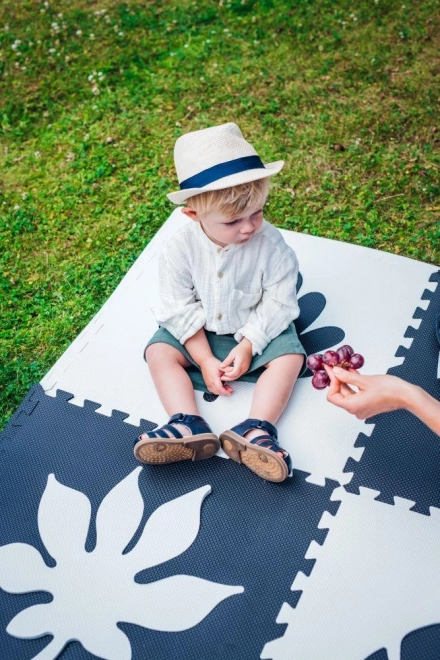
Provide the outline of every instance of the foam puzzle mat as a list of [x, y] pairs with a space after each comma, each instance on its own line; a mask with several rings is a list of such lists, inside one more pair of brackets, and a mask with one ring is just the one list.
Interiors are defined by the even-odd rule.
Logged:
[[[139, 433], [163, 423], [167, 417], [155, 392], [142, 351], [156, 328], [150, 309], [158, 303], [157, 264], [162, 244], [187, 220], [177, 208], [144, 251], [103, 307], [42, 380], [32, 388], [0, 436], [0, 659], [10, 660], [93, 659], [218, 660], [438, 660], [440, 656], [440, 439], [403, 410], [362, 422], [326, 402], [325, 392], [313, 390], [307, 372], [300, 380], [278, 426], [281, 442], [292, 455], [294, 474], [281, 485], [265, 482], [221, 453], [207, 461], [159, 466], [139, 466], [132, 453], [133, 441]], [[298, 331], [308, 353], [348, 343], [365, 356], [364, 373], [393, 373], [422, 386], [440, 399], [439, 354], [435, 325], [440, 309], [439, 268], [386, 253], [283, 230], [300, 263]], [[236, 382], [231, 399], [196, 394], [201, 413], [217, 434], [246, 417], [254, 386]]]

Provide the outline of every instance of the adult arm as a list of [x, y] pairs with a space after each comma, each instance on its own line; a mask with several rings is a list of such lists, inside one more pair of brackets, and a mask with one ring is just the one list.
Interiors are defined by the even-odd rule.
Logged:
[[[393, 411], [399, 409], [405, 409], [415, 415], [435, 433], [440, 436], [440, 402], [436, 400], [421, 388], [400, 378], [389, 375], [376, 375], [372, 376], [362, 375], [354, 370], [347, 371], [337, 367], [333, 369], [325, 367], [331, 381], [327, 396], [327, 400], [355, 415], [361, 420], [381, 413]], [[353, 390], [351, 386], [357, 387], [357, 391]]]

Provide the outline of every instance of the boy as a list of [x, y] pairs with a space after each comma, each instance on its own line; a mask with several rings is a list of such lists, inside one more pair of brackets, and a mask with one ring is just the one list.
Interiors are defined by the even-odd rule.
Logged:
[[[280, 161], [265, 165], [234, 123], [230, 123], [182, 135], [176, 142], [174, 156], [181, 190], [167, 195], [176, 204], [187, 203], [182, 211], [191, 221], [168, 242], [160, 258], [161, 309], [153, 310], [160, 328], [148, 343], [145, 354], [159, 397], [171, 420], [159, 429], [141, 435], [135, 447], [135, 456], [144, 463], [161, 464], [188, 459], [197, 460], [213, 456], [221, 446], [229, 457], [244, 464], [262, 478], [277, 482], [283, 481], [291, 471], [290, 455], [278, 445], [276, 424], [288, 401], [304, 362], [305, 355], [292, 322], [300, 314], [295, 294], [298, 266], [295, 254], [287, 245], [278, 230], [263, 219], [263, 209], [268, 191], [268, 177], [280, 171], [284, 163]], [[248, 419], [217, 437], [197, 410], [193, 385], [217, 395], [232, 396], [231, 382], [241, 378], [257, 383]]]

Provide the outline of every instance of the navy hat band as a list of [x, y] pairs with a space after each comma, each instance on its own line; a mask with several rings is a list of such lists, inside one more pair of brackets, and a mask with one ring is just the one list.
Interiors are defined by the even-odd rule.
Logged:
[[258, 156], [254, 155], [235, 159], [211, 167], [181, 182], [179, 187], [183, 190], [191, 188], [201, 188], [213, 182], [230, 175], [252, 169], [265, 169], [264, 164]]

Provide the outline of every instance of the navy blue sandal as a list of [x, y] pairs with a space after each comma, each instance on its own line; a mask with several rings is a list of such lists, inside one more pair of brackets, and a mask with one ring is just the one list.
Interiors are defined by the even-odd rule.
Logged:
[[[220, 442], [207, 423], [200, 415], [185, 415], [180, 413], [172, 416], [167, 423], [160, 428], [140, 435], [135, 445], [134, 450], [135, 457], [143, 463], [152, 464], [161, 464], [172, 463], [184, 460], [200, 460], [214, 456], [220, 448]], [[184, 436], [172, 424], [181, 424], [189, 430], [189, 436]]]
[[[245, 421], [220, 435], [220, 441], [223, 449], [228, 456], [238, 463], [242, 463], [259, 476], [269, 481], [282, 482], [288, 477], [292, 469], [292, 465], [290, 455], [278, 445], [278, 436], [276, 427], [266, 420], [246, 419]], [[250, 429], [261, 429], [263, 433], [251, 440], [247, 440], [244, 436]]]

